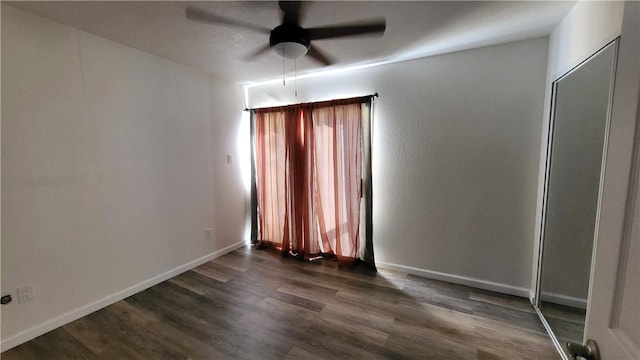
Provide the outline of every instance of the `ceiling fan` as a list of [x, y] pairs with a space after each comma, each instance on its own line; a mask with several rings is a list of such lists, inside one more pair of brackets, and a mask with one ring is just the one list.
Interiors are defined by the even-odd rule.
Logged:
[[246, 57], [247, 60], [252, 60], [266, 53], [269, 49], [273, 49], [277, 54], [285, 58], [294, 59], [306, 55], [325, 65], [331, 65], [335, 61], [316, 46], [311, 44], [312, 41], [339, 38], [360, 35], [383, 35], [387, 24], [384, 18], [373, 19], [363, 22], [356, 22], [311, 28], [303, 28], [300, 24], [302, 4], [300, 1], [279, 1], [279, 6], [283, 13], [281, 25], [271, 29], [240, 20], [229, 18], [214, 14], [192, 7], [187, 7], [185, 14], [187, 19], [212, 24], [218, 24], [239, 27], [265, 34], [269, 34], [269, 43], [259, 48]]

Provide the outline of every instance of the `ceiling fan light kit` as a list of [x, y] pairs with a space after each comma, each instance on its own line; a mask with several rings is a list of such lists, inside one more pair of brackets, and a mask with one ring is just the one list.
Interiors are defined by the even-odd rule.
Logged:
[[288, 59], [296, 59], [301, 57], [307, 54], [309, 47], [301, 43], [297, 42], [282, 42], [272, 46], [272, 48], [276, 54]]
[[308, 39], [308, 35], [305, 30], [298, 26], [287, 24], [283, 24], [272, 30], [270, 36], [270, 46], [274, 51], [277, 54], [289, 59], [297, 59], [307, 54], [311, 46]]

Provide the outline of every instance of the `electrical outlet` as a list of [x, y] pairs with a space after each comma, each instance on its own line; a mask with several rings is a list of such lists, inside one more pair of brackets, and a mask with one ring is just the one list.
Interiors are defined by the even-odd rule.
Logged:
[[17, 293], [18, 303], [24, 303], [30, 301], [34, 299], [34, 295], [33, 288], [32, 286], [24, 286], [26, 287], [18, 288]]
[[5, 304], [9, 304], [12, 300], [12, 296], [9, 294], [5, 295], [0, 298], [0, 304], [5, 305]]
[[230, 154], [228, 154], [227, 157], [227, 164], [229, 165], [233, 164], [233, 156]]
[[206, 239], [208, 240], [212, 240], [213, 236], [212, 232], [212, 228], [210, 227], [205, 230], [206, 235]]

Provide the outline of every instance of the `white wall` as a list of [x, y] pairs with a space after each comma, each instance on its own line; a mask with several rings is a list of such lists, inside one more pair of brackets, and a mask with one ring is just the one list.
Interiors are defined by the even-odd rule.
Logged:
[[256, 107], [349, 97], [379, 92], [380, 96], [375, 102], [373, 133], [373, 199], [374, 249], [379, 266], [526, 296], [530, 286], [541, 126], [548, 41], [546, 37], [416, 60], [298, 80], [298, 98], [293, 96], [292, 81], [286, 88], [280, 83], [251, 87], [248, 91], [249, 107]]
[[[615, 1], [579, 1], [553, 31], [549, 40], [549, 51], [545, 90], [544, 109], [540, 155], [538, 190], [538, 202], [536, 214], [536, 230], [534, 240], [534, 269], [532, 273], [532, 283], [536, 283], [539, 259], [540, 237], [540, 225], [542, 221], [542, 204], [544, 192], [544, 182], [550, 113], [552, 83], [557, 79], [585, 60], [590, 56], [620, 35], [624, 3]], [[536, 290], [533, 286], [529, 297], [533, 299]]]
[[[15, 9], [2, 3], [2, 294], [11, 293], [16, 300], [16, 288], [33, 285], [35, 300], [21, 304], [16, 301], [2, 307], [2, 350], [6, 349], [151, 285], [243, 243], [247, 197], [241, 182], [239, 166], [226, 164], [226, 154], [237, 154], [237, 138], [242, 102], [242, 91], [233, 85], [210, 78], [207, 74]], [[214, 239], [206, 240], [206, 227], [213, 227]]]
[[622, 24], [622, 18], [624, 7], [624, 1], [579, 1], [554, 30], [550, 36], [548, 66], [548, 73], [552, 81], [558, 78], [586, 59], [605, 45], [620, 35]]

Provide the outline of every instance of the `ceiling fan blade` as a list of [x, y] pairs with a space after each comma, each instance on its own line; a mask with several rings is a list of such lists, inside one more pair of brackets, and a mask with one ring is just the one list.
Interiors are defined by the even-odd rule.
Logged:
[[240, 27], [267, 34], [270, 34], [271, 29], [239, 20], [233, 19], [228, 18], [217, 15], [212, 14], [196, 8], [191, 7], [187, 7], [185, 11], [185, 15], [187, 19], [201, 22], [211, 24], [220, 24], [233, 26]]
[[290, 24], [299, 25], [300, 22], [301, 8], [302, 5], [300, 1], [279, 1], [279, 6], [283, 12], [282, 23], [286, 24]]
[[326, 66], [333, 64], [335, 62], [331, 57], [327, 56], [324, 52], [319, 50], [316, 46], [311, 46], [307, 54], [307, 55]]
[[351, 36], [362, 35], [380, 35], [384, 34], [386, 27], [386, 20], [383, 18], [364, 23], [361, 22], [322, 27], [312, 28], [307, 29], [310, 40], [319, 40]]
[[270, 45], [268, 44], [265, 45], [246, 55], [242, 57], [242, 60], [247, 62], [255, 60], [271, 49]]

